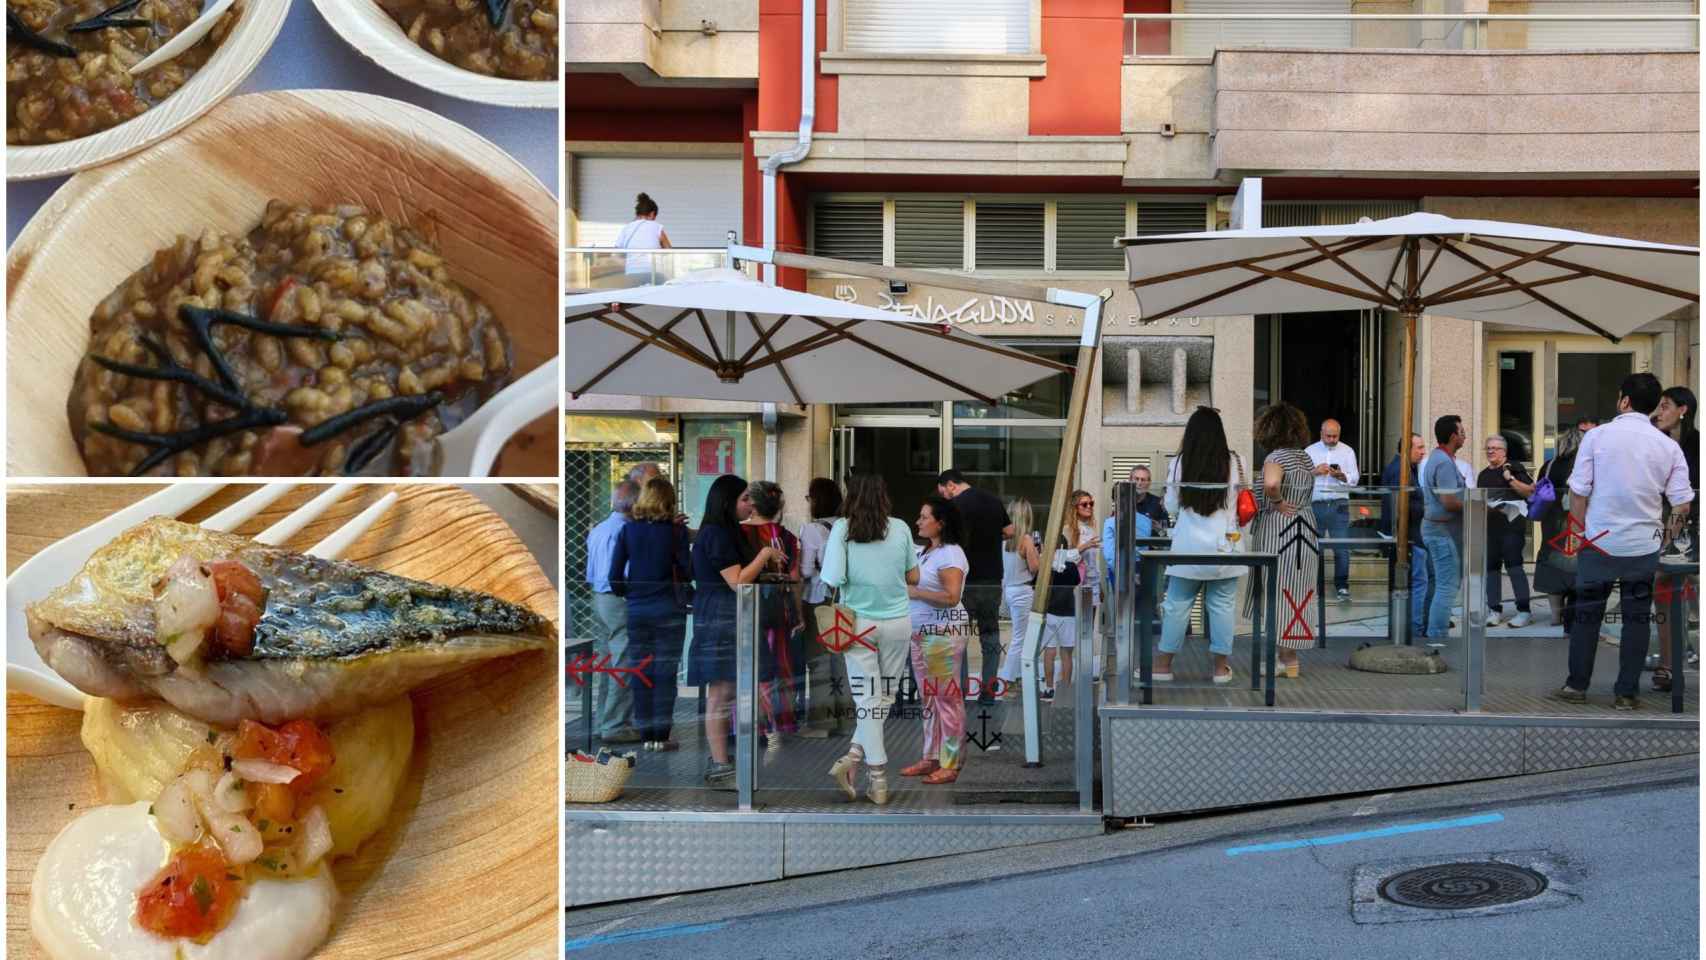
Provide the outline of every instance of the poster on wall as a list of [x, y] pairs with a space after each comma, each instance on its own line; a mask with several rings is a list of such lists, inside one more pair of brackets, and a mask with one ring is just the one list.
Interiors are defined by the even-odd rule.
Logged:
[[701, 520], [707, 495], [713, 482], [721, 475], [732, 474], [747, 477], [749, 470], [748, 460], [750, 424], [746, 419], [717, 419], [697, 420], [689, 419], [682, 422], [683, 458], [683, 475], [680, 480], [681, 510], [689, 516], [691, 525], [697, 529]]

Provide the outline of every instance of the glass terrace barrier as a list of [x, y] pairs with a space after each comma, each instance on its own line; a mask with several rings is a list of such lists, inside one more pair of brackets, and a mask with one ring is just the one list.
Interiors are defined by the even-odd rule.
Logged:
[[[566, 291], [571, 294], [658, 284], [681, 278], [696, 271], [730, 267], [726, 249], [720, 248], [622, 249], [612, 248], [569, 248], [565, 250], [566, 266]], [[752, 274], [751, 265], [746, 265], [747, 273]]]
[[1355, 14], [1347, 13], [1305, 14], [1262, 14], [1263, 3], [1251, 2], [1249, 13], [1176, 14], [1125, 14], [1124, 56], [1128, 59], [1163, 57], [1208, 58], [1219, 48], [1261, 46], [1315, 49], [1448, 49], [1481, 50], [1592, 49], [1699, 49], [1698, 17], [1690, 13], [1653, 12], [1673, 9], [1671, 4], [1643, 4], [1637, 13], [1625, 2], [1579, 3], [1571, 14]]

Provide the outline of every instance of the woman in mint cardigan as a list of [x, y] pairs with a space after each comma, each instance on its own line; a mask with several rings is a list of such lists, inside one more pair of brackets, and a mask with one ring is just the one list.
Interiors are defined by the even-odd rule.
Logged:
[[896, 689], [905, 677], [911, 634], [907, 586], [919, 583], [918, 562], [910, 527], [894, 516], [885, 482], [879, 476], [857, 476], [850, 478], [841, 518], [834, 523], [823, 550], [820, 580], [839, 591], [839, 603], [853, 610], [854, 623], [839, 622], [823, 640], [834, 647], [843, 646], [850, 694], [856, 705], [856, 730], [848, 753], [834, 763], [829, 774], [852, 801], [858, 798], [857, 778], [862, 765], [869, 777], [868, 799], [879, 805], [887, 804], [890, 796], [883, 726]]

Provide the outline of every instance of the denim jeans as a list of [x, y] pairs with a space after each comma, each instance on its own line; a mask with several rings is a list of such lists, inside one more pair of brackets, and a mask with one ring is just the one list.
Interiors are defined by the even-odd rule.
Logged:
[[1500, 530], [1490, 530], [1487, 545], [1486, 572], [1486, 594], [1489, 611], [1495, 613], [1502, 611], [1502, 586], [1501, 568], [1509, 573], [1517, 611], [1523, 613], [1530, 613], [1530, 593], [1523, 553], [1526, 531], [1513, 523]]
[[638, 669], [645, 663], [644, 673], [649, 685], [635, 674], [630, 681], [635, 727], [646, 741], [667, 741], [670, 736], [677, 696], [677, 672], [685, 640], [686, 614], [680, 611], [652, 611], [629, 609], [627, 624], [627, 645], [621, 661], [623, 668]]
[[1577, 557], [1576, 603], [1571, 607], [1566, 626], [1570, 638], [1568, 687], [1581, 691], [1587, 690], [1592, 676], [1600, 628], [1606, 616], [1606, 602], [1615, 583], [1618, 587], [1622, 602], [1619, 612], [1621, 622], [1618, 676], [1614, 688], [1615, 695], [1635, 697], [1649, 646], [1652, 621], [1653, 593], [1659, 553], [1629, 558], [1609, 556], [1592, 549], [1584, 549]]
[[1428, 553], [1421, 545], [1412, 543], [1410, 549], [1411, 554], [1409, 586], [1411, 638], [1421, 638], [1427, 636], [1427, 624], [1430, 604], [1433, 593], [1433, 584]]
[[1200, 588], [1204, 593], [1205, 625], [1209, 636], [1211, 653], [1231, 655], [1235, 628], [1234, 601], [1241, 578], [1235, 577], [1211, 580], [1198, 580], [1174, 575], [1168, 578], [1168, 586], [1164, 601], [1162, 635], [1157, 649], [1166, 654], [1176, 653], [1182, 646], [1192, 604]]
[[981, 654], [980, 678], [975, 685], [970, 685], [966, 677], [969, 656], [962, 657], [959, 666], [963, 689], [969, 693], [975, 691], [980, 701], [992, 701], [996, 678], [1001, 664], [1003, 650], [1000, 641], [999, 619], [1003, 596], [1003, 588], [1000, 582], [988, 583], [966, 583], [963, 590], [962, 603], [969, 618], [976, 626]]
[[[1326, 538], [1347, 538], [1350, 530], [1347, 500], [1320, 500], [1312, 503], [1319, 536]], [[1334, 555], [1334, 590], [1348, 590], [1350, 554], [1348, 549], [1332, 548]]]
[[1442, 638], [1448, 635], [1452, 608], [1456, 600], [1460, 585], [1460, 545], [1448, 528], [1425, 522], [1421, 525], [1422, 539], [1428, 555], [1433, 593], [1428, 605], [1428, 618], [1425, 636], [1431, 638]]

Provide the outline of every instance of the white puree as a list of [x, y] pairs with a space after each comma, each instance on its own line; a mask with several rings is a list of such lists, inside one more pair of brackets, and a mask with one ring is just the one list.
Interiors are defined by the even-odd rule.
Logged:
[[328, 868], [304, 880], [261, 880], [249, 885], [230, 924], [205, 945], [162, 938], [139, 927], [134, 920], [137, 894], [166, 862], [169, 846], [156, 829], [147, 801], [128, 805], [95, 807], [68, 824], [48, 845], [37, 868], [31, 889], [30, 922], [33, 935], [53, 960], [303, 960], [323, 943], [331, 928], [337, 893]]

